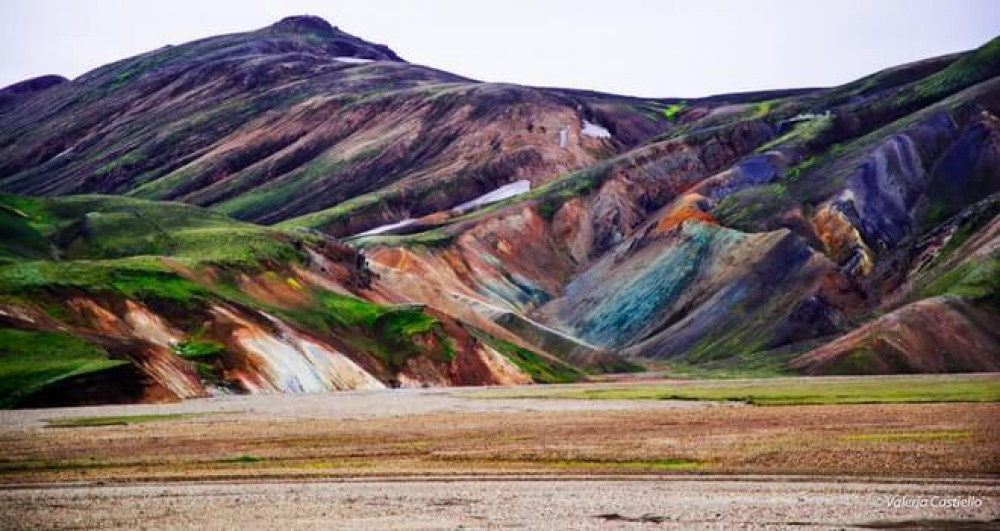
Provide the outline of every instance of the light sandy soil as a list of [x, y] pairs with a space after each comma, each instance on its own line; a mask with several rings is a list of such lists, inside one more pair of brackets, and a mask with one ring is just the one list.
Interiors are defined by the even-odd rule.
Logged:
[[[877, 521], [986, 520], [1000, 518], [1000, 403], [977, 403], [788, 406], [768, 407], [689, 401], [477, 398], [485, 395], [503, 397], [513, 389], [424, 389], [345, 392], [309, 395], [236, 396], [160, 405], [113, 406], [0, 412], [0, 527], [153, 528], [427, 528], [486, 527], [573, 528], [652, 525], [721, 528], [739, 526], [854, 525]], [[886, 496], [952, 496], [979, 496], [983, 505], [968, 509], [886, 507]], [[100, 427], [52, 427], [48, 419], [167, 414], [188, 416]]]
[[[663, 528], [842, 528], [873, 523], [938, 521], [941, 526], [990, 521], [1000, 515], [1000, 486], [864, 482], [725, 480], [533, 480], [517, 481], [452, 480], [446, 481], [367, 481], [283, 483], [154, 484], [118, 486], [30, 489], [0, 492], [0, 509], [4, 527], [19, 529], [51, 528], [178, 529], [471, 529], [510, 527], [533, 529]], [[980, 506], [972, 508], [892, 508], [888, 503], [893, 497], [915, 499], [967, 498]]]
[[[484, 413], [538, 411], [609, 411], [632, 410], [668, 410], [680, 408], [740, 407], [740, 404], [684, 401], [584, 400], [517, 399], [471, 399], [471, 395], [484, 392], [485, 388], [427, 388], [420, 389], [367, 390], [304, 394], [234, 395], [205, 399], [193, 399], [175, 403], [97, 406], [22, 410], [0, 410], [0, 428], [44, 426], [48, 420], [90, 416], [150, 415], [169, 414], [211, 414], [223, 418], [284, 420], [307, 419], [338, 419], [343, 420], [409, 416], [434, 413]], [[570, 388], [570, 386], [533, 386], [539, 388]], [[493, 388], [497, 393], [515, 388]]]

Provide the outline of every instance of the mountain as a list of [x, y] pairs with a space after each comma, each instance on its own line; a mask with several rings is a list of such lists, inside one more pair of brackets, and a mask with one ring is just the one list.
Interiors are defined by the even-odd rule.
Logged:
[[8, 194], [0, 202], [0, 344], [8, 405], [172, 399], [214, 392], [292, 391], [378, 385], [454, 385], [578, 380], [593, 372], [635, 370], [637, 363], [739, 373], [867, 374], [1000, 370], [1000, 117], [1000, 38], [974, 50], [902, 65], [838, 87], [760, 92], [691, 99], [645, 99], [576, 90], [484, 83], [404, 61], [388, 47], [361, 40], [315, 17], [300, 15], [252, 32], [220, 36], [161, 49], [96, 69], [72, 81], [49, 75], [0, 90], [0, 191]]

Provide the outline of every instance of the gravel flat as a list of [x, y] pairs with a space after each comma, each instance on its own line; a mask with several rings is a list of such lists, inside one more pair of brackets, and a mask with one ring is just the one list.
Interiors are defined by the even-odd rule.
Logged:
[[[162, 483], [115, 486], [70, 486], [15, 488], [0, 490], [0, 517], [4, 528], [201, 529], [396, 529], [518, 528], [535, 529], [675, 528], [733, 529], [738, 528], [841, 528], [875, 523], [904, 522], [944, 526], [989, 521], [1000, 517], [1000, 487], [984, 482], [946, 483], [790, 481], [786, 478], [722, 479], [592, 479], [452, 480], [378, 480], [327, 482]], [[975, 508], [889, 507], [891, 498], [969, 497], [981, 501]], [[990, 524], [980, 523], [971, 528], [993, 528]]]
[[303, 394], [233, 395], [163, 404], [112, 405], [16, 410], [0, 410], [0, 426], [19, 427], [44, 426], [47, 420], [88, 416], [109, 416], [183, 414], [231, 414], [242, 419], [364, 419], [407, 416], [435, 413], [450, 413], [550, 411], [615, 411], [723, 407], [741, 407], [741, 404], [674, 400], [645, 401], [526, 398], [476, 399], [468, 396], [484, 392], [484, 387], [474, 388], [438, 388], [349, 391]]

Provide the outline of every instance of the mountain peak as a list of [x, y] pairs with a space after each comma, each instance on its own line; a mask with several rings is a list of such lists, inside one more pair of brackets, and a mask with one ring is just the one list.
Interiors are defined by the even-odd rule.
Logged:
[[291, 33], [303, 33], [329, 37], [335, 35], [337, 28], [322, 18], [314, 15], [297, 15], [284, 18], [271, 26], [277, 31]]

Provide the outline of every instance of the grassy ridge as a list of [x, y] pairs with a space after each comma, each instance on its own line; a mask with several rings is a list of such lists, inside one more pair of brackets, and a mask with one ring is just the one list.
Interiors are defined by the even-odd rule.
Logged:
[[[65, 260], [105, 260], [139, 256], [169, 256], [186, 262], [243, 265], [249, 265], [268, 260], [283, 260], [296, 256], [294, 241], [309, 239], [306, 235], [288, 233], [234, 220], [219, 213], [180, 203], [150, 201], [112, 196], [74, 196], [55, 198], [31, 198], [0, 194], [0, 232], [4, 237], [0, 249], [0, 257], [6, 257], [8, 261], [58, 257]], [[36, 252], [25, 252], [25, 246]]]
[[107, 353], [100, 347], [68, 334], [19, 330], [0, 327], [0, 408], [12, 407], [21, 398], [40, 388], [68, 377], [99, 371], [118, 366], [127, 362], [110, 359]]

